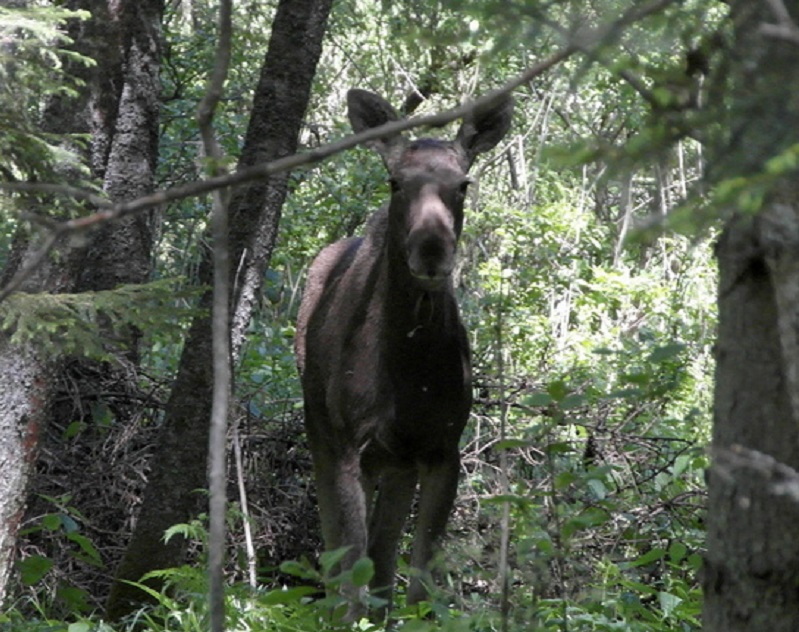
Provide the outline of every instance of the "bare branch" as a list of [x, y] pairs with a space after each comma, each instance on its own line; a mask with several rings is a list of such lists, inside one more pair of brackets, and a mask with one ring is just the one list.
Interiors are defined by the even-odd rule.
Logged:
[[0, 189], [31, 193], [39, 192], [61, 194], [78, 199], [88, 200], [103, 210], [87, 216], [58, 223], [52, 226], [52, 237], [46, 241], [47, 249], [39, 252], [31, 264], [24, 266], [9, 284], [0, 291], [0, 302], [18, 288], [50, 251], [60, 237], [89, 229], [101, 223], [118, 219], [178, 200], [204, 195], [221, 189], [233, 187], [264, 178], [276, 173], [314, 164], [343, 151], [373, 139], [396, 134], [418, 127], [438, 127], [469, 115], [475, 110], [489, 105], [509, 94], [518, 87], [537, 77], [573, 54], [577, 50], [572, 47], [566, 47], [542, 62], [533, 66], [498, 89], [490, 92], [467, 104], [436, 114], [391, 122], [316, 148], [269, 162], [242, 169], [230, 174], [218, 174], [200, 181], [185, 184], [159, 191], [127, 202], [113, 203], [85, 190], [61, 185], [12, 182], [0, 182]]
[[[576, 52], [576, 48], [569, 46], [530, 68], [502, 86], [469, 103], [435, 114], [394, 121], [307, 151], [239, 170], [231, 174], [221, 175], [155, 192], [134, 200], [114, 204], [82, 189], [56, 185], [13, 182], [0, 182], [0, 189], [24, 192], [44, 192], [59, 193], [73, 197], [91, 200], [109, 211], [98, 214], [98, 221], [117, 219], [181, 199], [200, 196], [221, 188], [237, 186], [281, 172], [314, 164], [343, 151], [377, 138], [394, 135], [414, 128], [425, 127], [440, 127], [493, 104], [513, 91], [556, 65]], [[84, 223], [92, 216], [62, 223], [67, 232], [79, 229], [78, 222]]]
[[789, 25], [776, 24], [764, 24], [760, 26], [760, 32], [766, 36], [787, 41], [793, 44], [799, 45], [799, 27], [793, 24]]
[[799, 45], [799, 28], [792, 19], [789, 12], [785, 6], [783, 0], [765, 0], [771, 8], [774, 15], [777, 20], [777, 24], [764, 24], [760, 26], [760, 32], [765, 36], [784, 40]]
[[[212, 233], [214, 272], [212, 319], [213, 391], [209, 438], [209, 517], [209, 557], [208, 561], [210, 625], [211, 632], [223, 632], [225, 624], [224, 589], [225, 518], [226, 508], [226, 439], [232, 379], [230, 340], [230, 258], [228, 216], [229, 188], [217, 188], [213, 192]], [[198, 107], [197, 117], [206, 155], [210, 161], [209, 169], [213, 176], [222, 177], [226, 175], [222, 163], [222, 152], [216, 139], [213, 126], [214, 113], [222, 95], [231, 57], [232, 28], [231, 24], [232, 0], [221, 0], [219, 12], [219, 40], [214, 67], [205, 95]]]

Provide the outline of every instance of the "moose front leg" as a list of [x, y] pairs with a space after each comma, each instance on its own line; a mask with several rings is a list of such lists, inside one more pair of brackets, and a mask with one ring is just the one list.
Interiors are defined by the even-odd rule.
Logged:
[[[358, 559], [366, 556], [367, 548], [366, 503], [359, 454], [353, 450], [340, 450], [328, 443], [318, 440], [314, 434], [309, 432], [313, 460], [321, 526], [326, 551], [333, 551], [343, 547], [349, 547], [338, 568], [331, 570], [334, 576], [340, 570], [349, 570]], [[357, 620], [364, 611], [364, 589], [356, 587], [345, 581], [338, 590], [349, 602], [346, 618], [351, 621]]]
[[418, 478], [416, 468], [386, 470], [381, 475], [377, 491], [377, 496], [370, 520], [369, 535], [369, 555], [375, 565], [375, 573], [371, 582], [372, 595], [388, 600], [385, 605], [375, 609], [373, 619], [377, 622], [383, 621], [386, 615], [391, 609], [398, 544], [414, 497]]
[[420, 491], [416, 532], [411, 562], [414, 573], [411, 579], [407, 595], [407, 603], [414, 604], [427, 599], [428, 593], [423, 582], [429, 580], [430, 562], [445, 532], [447, 521], [456, 497], [460, 464], [459, 454], [457, 450], [435, 465], [421, 465], [419, 473]]

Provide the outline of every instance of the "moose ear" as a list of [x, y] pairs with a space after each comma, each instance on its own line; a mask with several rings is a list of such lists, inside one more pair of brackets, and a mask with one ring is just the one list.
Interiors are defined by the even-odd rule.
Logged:
[[470, 116], [465, 119], [457, 134], [456, 141], [465, 151], [470, 165], [478, 154], [488, 151], [494, 147], [505, 135], [510, 127], [513, 111], [513, 98], [505, 96], [489, 106], [476, 109]]
[[[347, 94], [348, 115], [353, 130], [357, 133], [377, 127], [400, 118], [394, 108], [383, 98], [369, 91], [357, 89], [350, 89]], [[386, 161], [391, 148], [401, 137], [397, 135], [373, 140], [364, 143], [369, 147], [377, 151]]]

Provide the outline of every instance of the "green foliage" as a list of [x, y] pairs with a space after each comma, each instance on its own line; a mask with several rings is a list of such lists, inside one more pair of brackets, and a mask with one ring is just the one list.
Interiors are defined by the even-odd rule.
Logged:
[[89, 18], [88, 12], [49, 6], [31, 6], [27, 7], [0, 7], [0, 115], [0, 174], [6, 179], [13, 175], [28, 179], [38, 175], [53, 176], [51, 168], [66, 163], [78, 166], [80, 161], [68, 150], [59, 145], [61, 138], [58, 134], [46, 134], [41, 131], [39, 117], [48, 97], [75, 97], [82, 84], [69, 70], [76, 65], [91, 66], [94, 61], [65, 48], [71, 41], [64, 31], [65, 23], [69, 20]]
[[[26, 555], [17, 562], [16, 569], [24, 586], [32, 587], [39, 601], [39, 608], [46, 612], [87, 613], [92, 609], [89, 605], [89, 596], [86, 590], [75, 585], [69, 576], [56, 572], [53, 561], [42, 548], [39, 552]], [[98, 568], [105, 567], [101, 555], [90, 538], [81, 533], [81, 524], [85, 523], [86, 519], [79, 510], [70, 504], [72, 500], [71, 496], [65, 495], [59, 498], [43, 497], [54, 506], [55, 511], [43, 515], [31, 526], [26, 528], [20, 535], [27, 536], [36, 535], [42, 546], [52, 546], [54, 541], [66, 540], [71, 559]]]
[[[160, 118], [159, 162], [156, 177], [159, 188], [195, 181], [201, 174], [203, 159], [199, 151], [201, 141], [196, 118], [196, 109], [203, 96], [213, 62], [216, 24], [217, 4], [208, 2], [196, 2], [186, 6], [167, 4], [164, 22], [165, 50], [161, 73], [164, 94]], [[218, 141], [229, 162], [236, 160], [243, 142], [259, 70], [267, 44], [273, 9], [255, 0], [237, 2], [233, 18], [233, 37], [230, 72], [225, 87], [225, 97], [219, 105], [214, 123]], [[200, 256], [200, 243], [210, 211], [209, 197], [179, 201], [164, 208], [162, 237], [157, 247], [156, 267], [159, 275], [167, 277], [194, 277]]]
[[100, 360], [110, 360], [113, 356], [112, 350], [127, 340], [126, 329], [133, 327], [145, 332], [157, 332], [157, 337], [181, 335], [187, 318], [196, 312], [188, 308], [176, 306], [175, 300], [187, 300], [198, 294], [196, 289], [175, 290], [176, 280], [162, 280], [146, 284], [121, 286], [113, 290], [72, 294], [33, 294], [16, 292], [0, 304], [0, 330], [9, 334], [12, 344], [33, 344], [48, 352], [62, 354], [73, 354]]

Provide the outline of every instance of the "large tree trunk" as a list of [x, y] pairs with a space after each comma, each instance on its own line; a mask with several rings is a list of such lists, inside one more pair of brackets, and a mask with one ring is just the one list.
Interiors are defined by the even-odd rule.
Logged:
[[[91, 20], [70, 24], [70, 34], [79, 53], [99, 59], [96, 71], [78, 69], [88, 88], [75, 99], [55, 98], [45, 107], [42, 128], [53, 134], [92, 134], [91, 161], [93, 174], [102, 180], [104, 189], [113, 200], [127, 200], [151, 192], [157, 155], [159, 46], [163, 0], [108, 2], [104, 0], [76, 0], [66, 3], [70, 8], [91, 10]], [[0, 405], [0, 478], [3, 482], [0, 498], [0, 602], [4, 595], [29, 481], [37, 458], [39, 441], [54, 414], [69, 418], [73, 409], [58, 412], [51, 407], [58, 384], [63, 362], [49, 349], [46, 353], [31, 346], [10, 345], [6, 334], [0, 334], [0, 382], [3, 396]], [[37, 269], [21, 289], [30, 292], [70, 292], [83, 289], [108, 289], [122, 283], [141, 282], [148, 278], [152, 242], [146, 218], [136, 218], [107, 227], [91, 239], [88, 252], [66, 245]], [[8, 266], [0, 276], [6, 283], [29, 259], [39, 244], [22, 226], [15, 236]], [[78, 174], [62, 173], [64, 181], [73, 183]]]
[[[764, 206], [757, 216], [741, 215], [729, 222], [717, 246], [720, 277], [718, 301], [719, 313], [713, 442], [714, 464], [709, 477], [707, 552], [704, 576], [704, 631], [711, 632], [793, 632], [799, 629], [799, 473], [799, 230], [799, 183], [796, 170], [786, 163], [767, 193]], [[711, 172], [716, 180], [762, 172], [766, 161], [799, 142], [799, 44], [767, 34], [762, 27], [777, 20], [768, 3], [737, 0], [732, 7], [735, 39], [726, 55], [727, 73], [717, 79], [716, 87], [727, 91], [725, 127], [729, 133], [711, 148]], [[789, 10], [794, 24], [799, 23], [799, 7], [792, 1]]]
[[[185, 343], [176, 380], [166, 408], [165, 420], [137, 524], [108, 600], [107, 611], [109, 618], [116, 619], [128, 613], [147, 597], [143, 592], [127, 584], [122, 580], [139, 580], [147, 571], [175, 566], [182, 562], [185, 544], [178, 536], [165, 545], [163, 532], [171, 526], [191, 519], [203, 506], [204, 498], [193, 491], [207, 487], [206, 466], [212, 391], [211, 340], [210, 316], [206, 314], [195, 318]], [[277, 8], [268, 49], [255, 95], [253, 109], [239, 165], [244, 167], [296, 152], [299, 132], [309, 98], [332, 0], [281, 0]], [[242, 188], [234, 193], [230, 204], [231, 252], [237, 291], [234, 297], [232, 347], [236, 356], [240, 347], [274, 246], [280, 214], [287, 188], [288, 174], [280, 174]], [[200, 271], [200, 283], [211, 283], [210, 255], [206, 253]], [[210, 309], [210, 292], [203, 297], [200, 308]]]
[[[103, 189], [111, 200], [119, 202], [132, 200], [152, 192], [158, 152], [160, 90], [161, 23], [164, 10], [164, 0], [145, 0], [102, 3], [92, 0], [100, 14], [95, 16], [102, 29], [111, 36], [105, 39], [91, 112], [97, 128], [93, 132], [93, 169], [103, 182]], [[94, 290], [112, 289], [121, 284], [146, 282], [150, 279], [153, 237], [150, 214], [140, 213], [102, 227], [89, 246], [79, 289]]]

